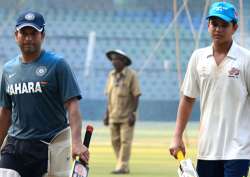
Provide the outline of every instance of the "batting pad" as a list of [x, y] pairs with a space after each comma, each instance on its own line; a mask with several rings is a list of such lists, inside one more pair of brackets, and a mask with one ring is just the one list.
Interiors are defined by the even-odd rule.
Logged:
[[0, 177], [21, 177], [17, 171], [11, 169], [1, 168], [0, 169]]
[[71, 167], [71, 159], [72, 161], [71, 154], [71, 132], [69, 127], [60, 132], [53, 138], [48, 147], [48, 173], [43, 177], [67, 177], [70, 175]]
[[[0, 146], [0, 150], [2, 150], [6, 144], [7, 139], [8, 135], [7, 135], [4, 140], [1, 147]], [[0, 175], [0, 177], [1, 177], [1, 176]]]

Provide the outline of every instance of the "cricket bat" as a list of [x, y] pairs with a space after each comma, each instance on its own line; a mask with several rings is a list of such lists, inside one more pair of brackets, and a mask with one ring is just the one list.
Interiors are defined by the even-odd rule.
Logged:
[[178, 169], [178, 173], [179, 177], [199, 177], [193, 165], [191, 160], [189, 159], [185, 159], [185, 158], [182, 151], [178, 151], [177, 156], [178, 162], [179, 160], [180, 165]]
[[[86, 163], [82, 161], [79, 158], [75, 160], [73, 165], [72, 172], [70, 176], [71, 177], [86, 177], [88, 176], [89, 168], [87, 163], [86, 165]], [[90, 125], [88, 125], [86, 129], [83, 145], [84, 144], [88, 149], [90, 142], [93, 130], [93, 127]]]

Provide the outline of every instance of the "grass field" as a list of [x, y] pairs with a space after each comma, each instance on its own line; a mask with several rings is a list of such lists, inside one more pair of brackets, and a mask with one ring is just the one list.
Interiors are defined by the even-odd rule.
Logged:
[[[138, 122], [136, 126], [131, 158], [130, 163], [130, 169], [131, 173], [127, 175], [123, 175], [121, 176], [134, 177], [177, 177], [177, 169], [178, 163], [169, 154], [168, 148], [171, 140], [174, 126], [174, 123], [160, 122]], [[111, 177], [118, 176], [109, 173], [115, 168], [115, 157], [110, 143], [109, 128], [103, 126], [101, 122], [90, 122], [95, 128], [90, 148], [91, 155], [90, 158], [90, 170], [89, 177]], [[187, 150], [188, 152], [187, 156], [192, 159], [195, 165], [196, 141], [198, 126], [196, 123], [191, 123], [188, 127], [188, 143], [189, 145]]]

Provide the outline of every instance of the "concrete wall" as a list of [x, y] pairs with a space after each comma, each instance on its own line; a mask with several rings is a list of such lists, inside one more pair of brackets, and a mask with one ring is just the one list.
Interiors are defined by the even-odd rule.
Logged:
[[[178, 102], [177, 100], [167, 101], [150, 101], [142, 100], [141, 102], [140, 100], [139, 111], [139, 120], [142, 121], [175, 121], [178, 107]], [[104, 116], [106, 108], [106, 101], [104, 100], [82, 100], [81, 103], [81, 111], [85, 120], [102, 120]], [[191, 119], [193, 121], [198, 121], [200, 112], [199, 111], [199, 103], [197, 102], [194, 107]]]

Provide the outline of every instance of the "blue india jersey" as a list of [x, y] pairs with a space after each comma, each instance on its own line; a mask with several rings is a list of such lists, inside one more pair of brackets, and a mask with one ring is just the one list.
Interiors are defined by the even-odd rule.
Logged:
[[75, 97], [81, 100], [81, 94], [74, 75], [69, 66], [61, 56], [59, 56], [52, 52], [42, 51], [40, 57], [30, 63], [22, 63], [19, 55], [4, 65], [1, 83], [0, 98], [0, 106], [9, 108], [12, 112], [12, 123], [10, 129], [9, 127], [8, 135], [23, 139], [43, 139], [52, 138], [57, 133], [66, 127], [67, 127], [68, 123], [66, 110], [63, 104], [68, 100]]

